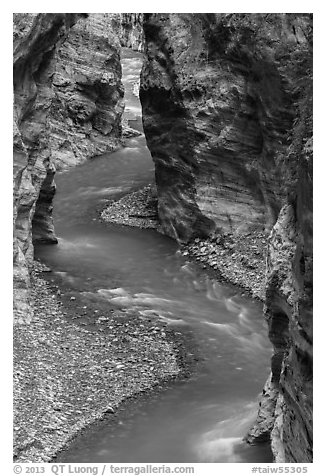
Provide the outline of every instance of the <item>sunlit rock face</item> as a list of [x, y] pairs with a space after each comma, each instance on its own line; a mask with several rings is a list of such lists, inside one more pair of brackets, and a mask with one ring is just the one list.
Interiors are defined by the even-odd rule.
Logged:
[[28, 267], [33, 259], [33, 240], [56, 243], [52, 220], [52, 199], [55, 192], [54, 176], [55, 170], [70, 167], [98, 154], [115, 150], [120, 144], [123, 89], [121, 82], [120, 43], [110, 30], [111, 21], [108, 14], [14, 14], [14, 231], [14, 306], [16, 319], [26, 321], [30, 320]]
[[[283, 58], [276, 58], [268, 43], [277, 39], [277, 32], [265, 23], [261, 39], [256, 44], [243, 39], [249, 31], [240, 20], [237, 24], [232, 15], [212, 14], [144, 14], [145, 50], [145, 61], [142, 73], [140, 96], [143, 108], [143, 122], [148, 145], [155, 163], [158, 191], [160, 220], [166, 234], [185, 242], [195, 235], [206, 235], [216, 229], [235, 232], [256, 229], [272, 229], [281, 206], [282, 194], [280, 188], [282, 178], [277, 163], [277, 157], [284, 149], [287, 143], [287, 134], [293, 118], [290, 95], [287, 90], [287, 77], [282, 68]], [[289, 42], [297, 41], [289, 28], [281, 34]]]

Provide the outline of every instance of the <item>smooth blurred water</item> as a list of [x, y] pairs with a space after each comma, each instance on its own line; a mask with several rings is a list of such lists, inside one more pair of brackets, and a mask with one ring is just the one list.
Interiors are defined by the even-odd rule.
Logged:
[[[256, 416], [257, 398], [268, 375], [271, 352], [260, 304], [243, 297], [232, 288], [221, 284], [208, 277], [204, 272], [177, 253], [176, 242], [153, 231], [100, 223], [95, 210], [107, 199], [117, 198], [152, 181], [154, 176], [154, 168], [144, 137], [130, 139], [127, 147], [112, 154], [96, 158], [67, 172], [56, 175], [57, 191], [54, 206], [55, 229], [60, 243], [56, 246], [40, 245], [35, 248], [36, 256], [52, 268], [59, 284], [70, 289], [78, 301], [131, 310], [146, 317], [154, 312], [165, 322], [179, 332], [192, 332], [201, 359], [194, 374], [188, 380], [175, 383], [151, 399], [133, 404], [123, 420], [114, 425], [104, 422], [81, 435], [61, 457], [59, 461], [74, 462], [268, 462], [272, 459], [269, 447], [249, 447], [241, 441]], [[126, 51], [123, 61], [124, 75], [127, 91], [127, 100], [131, 100], [132, 114], [139, 115], [141, 111], [139, 102], [133, 95], [130, 99], [130, 90], [139, 73], [142, 55]]]

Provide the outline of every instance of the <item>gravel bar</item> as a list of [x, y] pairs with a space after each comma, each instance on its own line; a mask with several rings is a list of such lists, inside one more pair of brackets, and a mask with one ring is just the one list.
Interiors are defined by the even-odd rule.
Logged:
[[34, 317], [31, 323], [27, 325], [19, 324], [14, 327], [14, 462], [49, 462], [81, 430], [107, 414], [116, 412], [119, 404], [128, 398], [138, 394], [143, 395], [150, 390], [185, 374], [182, 355], [184, 351], [182, 337], [173, 336], [173, 332], [167, 329], [165, 324], [151, 320], [147, 322], [125, 313], [122, 320], [120, 313], [111, 311], [99, 317], [94, 331], [77, 324], [79, 316], [74, 316], [71, 306], [64, 314], [65, 309], [59, 299], [60, 291], [56, 293], [44, 277], [41, 264], [36, 263], [32, 276]]
[[[265, 265], [267, 253], [268, 233], [255, 231], [240, 234], [220, 233], [205, 239], [197, 238], [193, 241], [180, 247], [180, 253], [191, 261], [195, 261], [210, 274], [217, 279], [240, 287], [246, 295], [263, 301], [265, 290]], [[101, 220], [105, 222], [110, 222], [142, 228], [152, 228], [163, 234], [163, 232], [159, 224], [157, 213], [157, 193], [154, 185], [149, 185], [139, 190], [131, 193], [118, 200], [110, 202], [100, 214]]]

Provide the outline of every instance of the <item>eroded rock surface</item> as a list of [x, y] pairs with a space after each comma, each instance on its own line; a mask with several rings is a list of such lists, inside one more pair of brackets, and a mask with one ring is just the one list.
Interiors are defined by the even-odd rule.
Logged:
[[[71, 14], [14, 14], [14, 131], [13, 138], [14, 155], [13, 159], [14, 199], [14, 308], [15, 318], [21, 322], [29, 322], [31, 318], [31, 313], [29, 289], [29, 275], [28, 268], [31, 264], [33, 258], [32, 235], [32, 221], [38, 196], [49, 167], [50, 159], [47, 144], [47, 112], [49, 105], [49, 101], [38, 86], [38, 75], [44, 65], [44, 59], [52, 56], [56, 43], [64, 40], [73, 24], [77, 21], [79, 15]], [[49, 229], [49, 236], [53, 237], [53, 229]]]
[[121, 133], [120, 119], [123, 111], [120, 56], [120, 43], [111, 32], [111, 18], [106, 14], [14, 14], [14, 233], [14, 306], [16, 319], [28, 322], [31, 318], [29, 296], [29, 279], [28, 268], [33, 258], [32, 239], [52, 243], [56, 242], [52, 220], [52, 199], [55, 192], [54, 173], [57, 168], [67, 168], [98, 154], [114, 150], [118, 147]]
[[[287, 89], [288, 77], [284, 68], [285, 54], [277, 56], [273, 47], [279, 40], [279, 33], [263, 21], [263, 32], [259, 41], [252, 37], [251, 27], [245, 16], [214, 14], [144, 14], [144, 27], [146, 42], [145, 56], [140, 93], [143, 110], [144, 131], [156, 166], [160, 219], [167, 234], [182, 241], [188, 241], [192, 236], [206, 235], [216, 228], [234, 232], [255, 229], [271, 229], [276, 220], [282, 199], [280, 170], [276, 163], [277, 156], [287, 145], [287, 133], [293, 119], [290, 94]], [[282, 41], [292, 44], [297, 41], [289, 25], [281, 31]]]
[[[280, 393], [277, 404], [279, 409], [272, 435], [273, 450], [277, 461], [281, 461], [284, 453], [284, 461], [297, 462], [312, 462], [313, 420], [313, 402], [312, 398], [313, 386], [313, 306], [312, 285], [313, 281], [312, 268], [312, 159], [305, 154], [301, 154], [300, 167], [295, 200], [293, 207], [294, 226], [290, 221], [285, 224], [284, 229], [290, 226], [291, 232], [296, 231], [293, 258], [290, 262], [292, 267], [289, 279], [280, 287], [279, 283], [271, 282], [268, 291], [279, 296], [280, 288], [283, 296], [280, 300], [288, 320], [288, 329], [279, 328], [280, 335], [288, 339], [288, 345], [281, 366], [279, 381]], [[273, 299], [270, 304], [266, 303], [267, 307], [267, 313], [272, 323], [277, 315]], [[278, 261], [283, 259], [278, 252]]]
[[70, 32], [66, 40], [57, 48], [54, 58], [52, 70], [48, 68], [44, 74], [52, 79], [52, 91], [53, 97], [49, 117], [49, 123], [51, 132], [50, 143], [52, 158], [57, 168], [65, 168], [79, 163], [90, 157], [115, 150], [119, 144], [118, 140], [121, 134], [121, 117], [123, 110], [123, 89], [121, 81], [120, 48], [119, 42], [111, 30], [111, 20], [109, 14], [89, 14], [88, 18], [79, 21]]
[[[305, 46], [309, 42], [308, 15], [276, 14], [144, 14], [145, 56], [140, 92], [146, 138], [155, 163], [158, 195], [158, 214], [164, 232], [181, 242], [214, 234], [271, 231], [267, 255], [265, 313], [274, 350], [271, 365], [271, 374], [263, 393], [257, 423], [247, 438], [252, 444], [271, 439], [275, 460], [281, 462], [310, 462], [312, 458], [312, 169], [309, 90], [301, 85], [309, 68]], [[55, 168], [74, 165], [91, 156], [114, 149], [118, 144], [122, 106], [121, 71], [119, 61], [119, 42], [109, 34], [112, 17], [107, 14], [16, 14], [14, 37], [15, 128], [14, 133], [14, 288], [16, 320], [26, 323], [31, 319], [28, 266], [33, 259], [32, 222], [34, 239], [50, 242], [56, 241], [51, 218]], [[120, 17], [118, 26], [127, 46], [133, 46], [135, 28], [128, 31]], [[280, 166], [286, 156], [285, 167]]]
[[[271, 438], [272, 448], [276, 462], [312, 462], [312, 390], [313, 357], [312, 346], [313, 306], [312, 291], [313, 279], [312, 272], [313, 238], [312, 221], [313, 204], [312, 199], [312, 46], [312, 27], [308, 25], [306, 29], [307, 45], [301, 46], [303, 53], [300, 60], [305, 59], [304, 67], [301, 71], [302, 80], [297, 90], [296, 117], [290, 134], [291, 140], [287, 153], [285, 181], [287, 192], [287, 198], [269, 238], [269, 242], [266, 275], [267, 280], [264, 312], [268, 323], [270, 339], [274, 347], [274, 353], [272, 359], [272, 382], [277, 391], [271, 397], [268, 404], [274, 413], [274, 424], [271, 430]], [[249, 438], [260, 435], [266, 425], [266, 420], [258, 418], [256, 427], [251, 431]]]
[[303, 231], [302, 218], [313, 203], [306, 192], [311, 185], [309, 183], [305, 193], [307, 200], [303, 210], [299, 204], [296, 213], [291, 205], [286, 205], [282, 210], [270, 237], [269, 255], [267, 269], [267, 279], [265, 313], [269, 328], [269, 336], [274, 348], [274, 352], [271, 363], [273, 392], [266, 397], [264, 393], [259, 407], [265, 414], [259, 413], [256, 425], [250, 433], [248, 440], [257, 444], [264, 434], [268, 436], [267, 426], [271, 435], [272, 447], [276, 462], [312, 462], [312, 389], [313, 356], [312, 347], [312, 266], [311, 227]]
[[111, 18], [111, 24], [113, 29], [115, 33], [119, 39], [122, 46], [130, 48], [136, 51], [143, 51], [144, 45], [143, 17], [145, 15], [142, 13], [117, 13], [115, 14], [109, 14]]
[[272, 447], [276, 461], [307, 462], [312, 460], [312, 210], [311, 100], [312, 94], [309, 84], [311, 64], [312, 17], [305, 14], [144, 14], [145, 61], [142, 73], [140, 96], [143, 107], [143, 123], [148, 145], [155, 163], [159, 218], [165, 233], [181, 242], [188, 242], [194, 238], [221, 233], [240, 234], [247, 231], [271, 231], [267, 255], [265, 302], [265, 316], [268, 322], [270, 339], [274, 347], [270, 376], [263, 393], [257, 423], [247, 438], [252, 444], [272, 438]]

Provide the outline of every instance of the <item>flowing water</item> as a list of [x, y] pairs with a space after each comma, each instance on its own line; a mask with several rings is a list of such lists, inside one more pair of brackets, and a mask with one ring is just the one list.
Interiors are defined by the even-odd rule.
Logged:
[[[57, 175], [57, 192], [54, 205], [54, 221], [59, 242], [58, 246], [38, 245], [35, 250], [37, 258], [51, 266], [60, 285], [68, 287], [80, 303], [97, 302], [98, 306], [114, 306], [139, 312], [145, 316], [153, 312], [178, 332], [192, 332], [201, 358], [192, 376], [184, 381], [175, 382], [150, 399], [140, 400], [116, 426], [104, 421], [78, 438], [62, 456], [60, 461], [73, 462], [271, 462], [271, 455], [269, 447], [250, 447], [242, 442], [242, 438], [254, 420], [257, 408], [257, 397], [268, 375], [271, 352], [260, 304], [244, 297], [233, 288], [214, 281], [195, 265], [189, 263], [178, 252], [174, 241], [152, 230], [144, 230], [99, 222], [96, 211], [106, 199], [115, 199], [154, 180], [154, 167], [143, 135], [129, 140], [126, 147], [114, 153], [93, 159], [67, 172]], [[126, 93], [128, 118], [139, 128], [141, 111], [139, 101], [132, 93], [133, 83], [138, 79], [141, 62], [141, 55], [125, 50], [122, 61]]]

